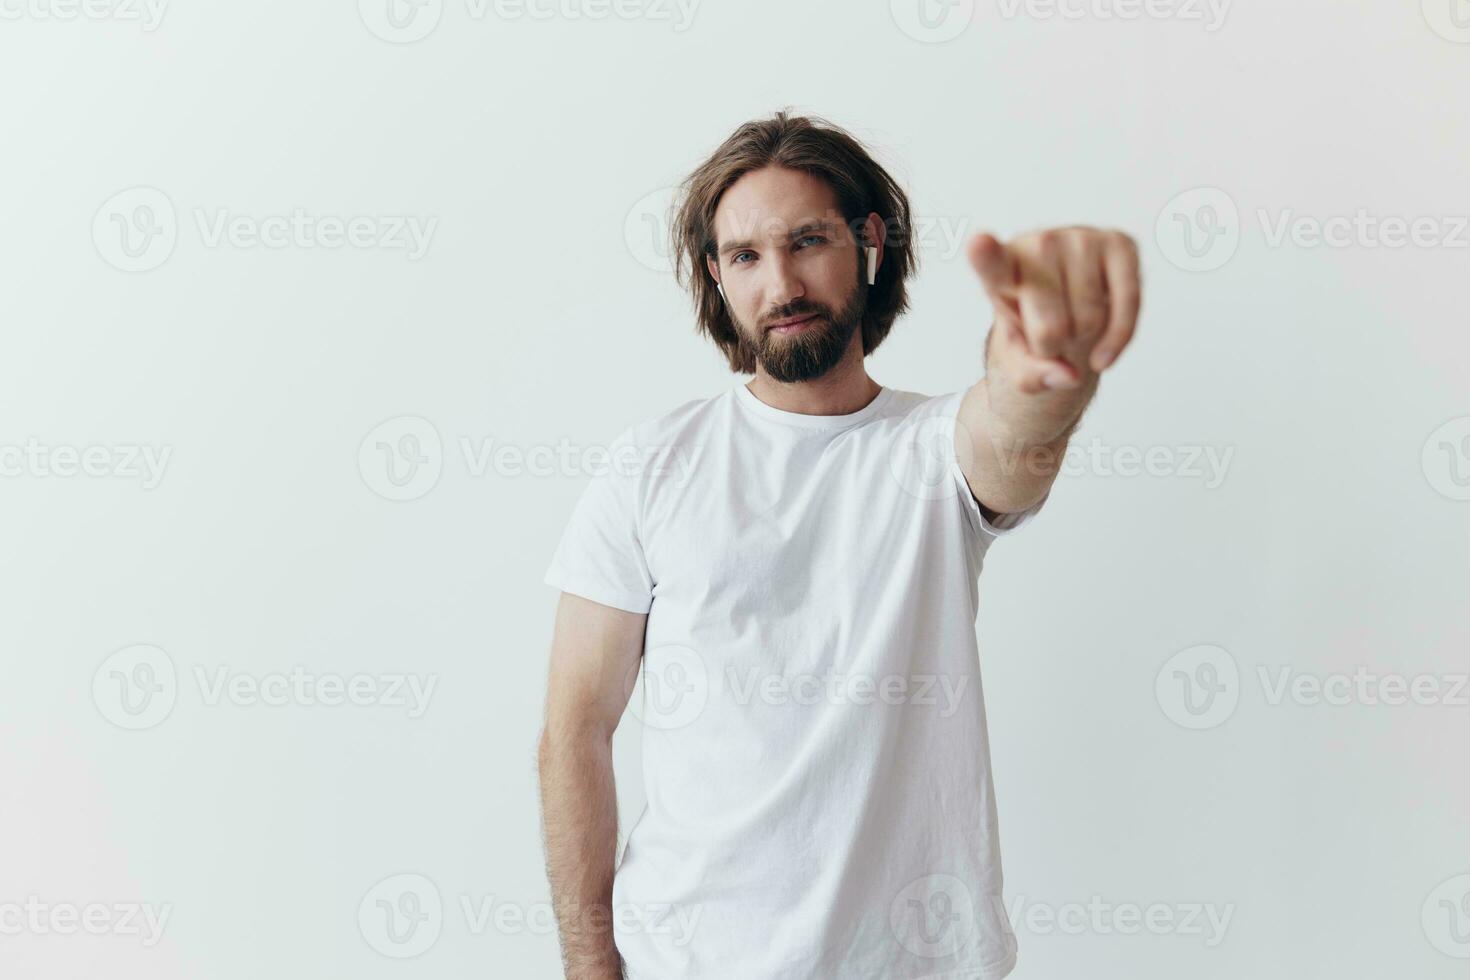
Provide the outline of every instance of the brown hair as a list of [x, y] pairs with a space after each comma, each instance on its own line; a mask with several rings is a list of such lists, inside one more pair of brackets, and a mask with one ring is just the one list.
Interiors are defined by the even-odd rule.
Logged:
[[910, 207], [905, 193], [859, 142], [843, 130], [818, 116], [793, 116], [783, 109], [770, 118], [743, 123], [713, 154], [681, 183], [671, 229], [676, 281], [691, 288], [699, 333], [709, 336], [726, 357], [735, 373], [755, 373], [754, 355], [744, 346], [709, 273], [705, 259], [717, 257], [713, 217], [722, 194], [744, 174], [773, 164], [822, 178], [832, 189], [845, 222], [857, 233], [870, 212], [879, 214], [884, 226], [883, 257], [873, 285], [868, 288], [867, 306], [860, 329], [865, 356], [877, 348], [908, 304], [904, 282], [918, 265], [913, 249]]

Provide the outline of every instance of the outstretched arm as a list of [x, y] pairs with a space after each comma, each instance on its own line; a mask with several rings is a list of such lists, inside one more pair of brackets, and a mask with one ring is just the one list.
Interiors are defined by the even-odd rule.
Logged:
[[1067, 441], [1097, 388], [1099, 374], [1110, 366], [1133, 338], [1141, 296], [1138, 252], [1133, 239], [1121, 232], [1076, 227], [1033, 232], [1003, 244], [989, 234], [980, 233], [970, 240], [967, 253], [993, 304], [996, 319], [986, 343], [986, 374], [964, 395], [957, 418], [955, 450], [972, 493], [990, 515], [1024, 510], [1046, 495], [1060, 467]]

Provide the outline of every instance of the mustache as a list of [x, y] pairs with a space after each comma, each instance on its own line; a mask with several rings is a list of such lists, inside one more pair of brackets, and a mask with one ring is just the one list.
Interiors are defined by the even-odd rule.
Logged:
[[825, 309], [797, 309], [782, 312], [768, 318], [764, 326], [765, 331], [771, 329], [775, 324], [796, 318], [804, 318], [815, 316], [830, 317]]

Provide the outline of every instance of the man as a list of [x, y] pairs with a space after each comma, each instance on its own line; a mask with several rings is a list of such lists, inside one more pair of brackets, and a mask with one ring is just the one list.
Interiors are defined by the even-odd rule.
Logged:
[[[740, 127], [687, 181], [675, 226], [678, 277], [692, 287], [699, 327], [751, 381], [627, 429], [576, 507], [545, 578], [559, 589], [540, 762], [548, 869], [568, 980], [631, 980], [901, 978], [996, 980], [1013, 969], [1017, 945], [1006, 915], [975, 629], [977, 580], [988, 544], [1028, 522], [1047, 498], [1067, 442], [1104, 371], [1130, 341], [1140, 304], [1135, 243], [1122, 233], [1075, 228], [1033, 233], [1004, 244], [983, 233], [969, 241], [969, 257], [995, 309], [983, 377], [966, 389], [936, 398], [881, 386], [863, 366], [906, 305], [904, 281], [915, 266], [907, 198], [853, 138], [822, 120], [781, 114]], [[642, 668], [644, 699], [631, 705], [644, 724], [643, 766], [648, 799], [616, 871], [617, 823], [610, 741]]]

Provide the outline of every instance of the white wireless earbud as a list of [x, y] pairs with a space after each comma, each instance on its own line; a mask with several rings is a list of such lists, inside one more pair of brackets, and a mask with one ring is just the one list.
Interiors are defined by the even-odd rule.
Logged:
[[867, 267], [867, 281], [869, 285], [875, 284], [878, 258], [878, 249], [872, 245], [865, 248]]
[[728, 301], [725, 296], [723, 292], [722, 284], [717, 281], [716, 286], [719, 293], [723, 302], [728, 306]]

